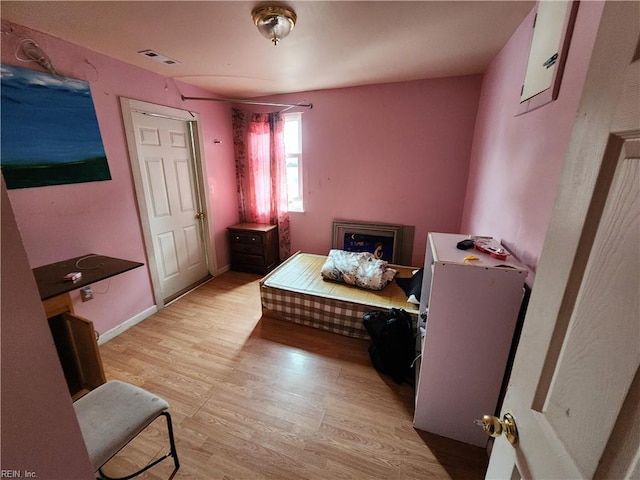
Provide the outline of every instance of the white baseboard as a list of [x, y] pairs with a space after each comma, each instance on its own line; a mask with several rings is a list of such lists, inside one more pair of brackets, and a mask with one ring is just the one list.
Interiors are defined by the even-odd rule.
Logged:
[[143, 311], [119, 325], [112, 329], [100, 335], [98, 341], [98, 345], [101, 345], [114, 338], [125, 331], [146, 319], [158, 311], [155, 305]]
[[[100, 335], [98, 341], [98, 345], [101, 345], [114, 338], [120, 334], [141, 322], [158, 311], [158, 307], [154, 305], [112, 329]], [[217, 276], [230, 270], [230, 265], [227, 265], [218, 269], [216, 275]]]
[[215, 277], [216, 276], [218, 276], [230, 270], [230, 266], [229, 264], [225, 266], [217, 269]]

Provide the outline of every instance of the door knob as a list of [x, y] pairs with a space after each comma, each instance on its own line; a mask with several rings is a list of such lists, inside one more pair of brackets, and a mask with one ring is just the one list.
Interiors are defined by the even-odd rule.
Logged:
[[195, 216], [196, 219], [200, 219], [200, 220], [205, 218], [205, 213], [203, 212], [198, 212]]
[[516, 423], [514, 418], [510, 413], [506, 413], [501, 421], [498, 417], [488, 415], [484, 415], [482, 419], [473, 421], [475, 424], [481, 426], [487, 435], [495, 438], [500, 436], [504, 433], [510, 443], [514, 445], [518, 443], [518, 433]]

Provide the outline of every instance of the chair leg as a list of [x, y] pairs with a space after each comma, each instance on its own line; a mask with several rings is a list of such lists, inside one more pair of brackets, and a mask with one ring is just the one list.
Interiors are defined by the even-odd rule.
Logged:
[[166, 411], [161, 414], [165, 416], [167, 423], [167, 427], [169, 436], [170, 448], [170, 456], [172, 456], [174, 460], [174, 468], [175, 466], [174, 473], [171, 475], [173, 476], [180, 466], [176, 447], [174, 438], [172, 422], [170, 414]]
[[168, 480], [173, 479], [180, 466], [174, 438], [172, 422], [169, 412], [166, 411], [159, 414], [165, 416], [167, 423], [170, 447], [170, 451], [163, 456], [156, 459], [141, 469], [130, 475], [123, 477], [110, 477], [103, 472], [101, 467], [98, 469], [99, 475], [96, 479], [101, 480], [129, 480], [141, 474], [167, 458], [172, 457], [174, 461], [174, 468]]

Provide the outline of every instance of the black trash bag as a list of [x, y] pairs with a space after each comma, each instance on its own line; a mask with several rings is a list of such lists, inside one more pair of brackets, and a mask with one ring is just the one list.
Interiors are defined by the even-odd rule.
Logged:
[[363, 324], [373, 343], [369, 346], [369, 354], [374, 368], [381, 373], [390, 375], [396, 383], [400, 384], [404, 380], [410, 377], [411, 367], [415, 353], [415, 339], [410, 315], [405, 310], [392, 308], [389, 312], [373, 311], [363, 315]]

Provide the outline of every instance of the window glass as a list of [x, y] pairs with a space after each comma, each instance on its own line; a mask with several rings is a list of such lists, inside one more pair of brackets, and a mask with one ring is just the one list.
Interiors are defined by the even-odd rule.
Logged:
[[284, 136], [286, 163], [288, 205], [289, 211], [303, 212], [303, 193], [302, 170], [302, 114], [298, 112], [294, 113], [285, 114]]

